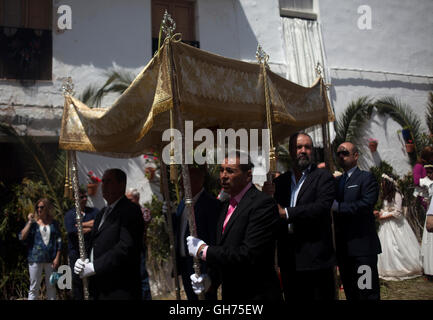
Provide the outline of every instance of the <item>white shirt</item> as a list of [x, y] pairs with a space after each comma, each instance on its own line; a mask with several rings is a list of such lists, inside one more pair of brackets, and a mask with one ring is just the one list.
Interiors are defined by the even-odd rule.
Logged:
[[[302, 172], [302, 176], [298, 182], [296, 182], [296, 177], [294, 172], [292, 172], [291, 177], [291, 190], [290, 207], [295, 207], [297, 202], [297, 198], [301, 188], [307, 177], [307, 176], [311, 169], [311, 164], [309, 167]], [[289, 222], [288, 227], [289, 233], [293, 233], [293, 225]], [[289, 217], [289, 216], [287, 208], [285, 208], [286, 216], [287, 221]]]
[[42, 238], [43, 241], [46, 246], [48, 245], [50, 238], [50, 226], [48, 225], [44, 225], [46, 226], [39, 225], [39, 228]]

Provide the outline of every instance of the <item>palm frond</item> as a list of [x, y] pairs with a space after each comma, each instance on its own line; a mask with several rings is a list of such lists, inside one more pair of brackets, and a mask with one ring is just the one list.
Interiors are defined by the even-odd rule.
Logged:
[[392, 97], [385, 97], [380, 99], [375, 102], [375, 107], [378, 113], [382, 115], [387, 114], [395, 121], [400, 124], [404, 128], [408, 128], [410, 131], [417, 151], [422, 148], [422, 141], [421, 122], [417, 115], [413, 112], [409, 106], [396, 99]]
[[360, 97], [355, 101], [350, 103], [345, 111], [335, 122], [335, 126], [336, 136], [333, 142], [333, 148], [336, 149], [342, 142], [349, 141], [355, 143], [360, 137], [362, 132], [360, 129], [365, 123], [371, 115], [372, 109], [372, 100], [368, 97]]
[[[81, 100], [85, 103], [90, 107], [100, 107], [102, 102], [103, 97], [109, 93], [115, 93], [122, 94], [131, 84], [135, 77], [132, 73], [124, 71], [118, 70], [111, 70], [104, 73], [107, 79], [100, 89], [90, 86], [86, 87], [81, 96], [82, 98]], [[86, 98], [86, 100], [82, 99]]]
[[23, 136], [19, 135], [13, 127], [7, 124], [0, 122], [0, 132], [12, 138], [14, 142], [22, 146], [21, 155], [23, 160], [26, 165], [25, 170], [25, 174], [30, 174], [39, 177], [47, 185], [49, 192], [49, 196], [53, 201], [57, 213], [61, 212], [62, 208], [58, 196], [55, 191], [49, 172], [49, 166], [44, 152], [38, 142], [32, 137], [27, 135]]
[[430, 134], [433, 134], [433, 92], [429, 92], [429, 99], [427, 104], [427, 108], [425, 116], [426, 116], [426, 124]]

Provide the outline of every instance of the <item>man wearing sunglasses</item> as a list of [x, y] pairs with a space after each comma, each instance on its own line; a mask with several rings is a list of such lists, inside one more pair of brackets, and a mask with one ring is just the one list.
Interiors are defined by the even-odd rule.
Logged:
[[337, 159], [345, 173], [336, 179], [337, 197], [332, 206], [334, 213], [335, 230], [337, 259], [346, 297], [349, 300], [380, 300], [379, 280], [377, 266], [377, 256], [381, 251], [380, 241], [376, 232], [373, 208], [378, 198], [379, 188], [376, 180], [372, 173], [360, 170], [357, 166], [359, 155], [357, 147], [349, 142], [344, 142], [337, 148]]
[[[64, 219], [65, 227], [67, 232], [69, 265], [73, 271], [75, 262], [79, 257], [78, 231], [76, 225], [76, 212], [75, 207], [66, 212]], [[85, 246], [87, 255], [90, 253], [90, 231], [92, 230], [95, 217], [99, 211], [98, 209], [86, 206], [88, 197], [85, 189], [79, 189], [79, 199], [81, 211]], [[82, 281], [78, 275], [72, 272], [72, 291], [74, 300], [84, 300]]]

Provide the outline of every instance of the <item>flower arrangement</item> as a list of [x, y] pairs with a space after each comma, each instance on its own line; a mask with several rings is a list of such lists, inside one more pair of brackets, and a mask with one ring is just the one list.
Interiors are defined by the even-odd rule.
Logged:
[[368, 141], [368, 145], [371, 152], [376, 152], [378, 143], [378, 140], [377, 139], [369, 138]]
[[159, 166], [159, 158], [157, 153], [152, 150], [150, 152], [143, 155], [143, 159], [145, 160], [145, 167], [144, 165], [145, 176], [149, 181], [153, 180], [155, 173], [155, 172]]
[[98, 177], [96, 175], [95, 176], [93, 171], [89, 171], [87, 174], [89, 178], [89, 183], [92, 184], [99, 184], [102, 180]]

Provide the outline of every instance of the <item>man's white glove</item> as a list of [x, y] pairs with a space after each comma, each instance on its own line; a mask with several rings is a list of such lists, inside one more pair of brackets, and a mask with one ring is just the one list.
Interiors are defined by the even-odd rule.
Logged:
[[89, 258], [84, 261], [80, 259], [77, 259], [75, 264], [74, 267], [74, 273], [78, 274], [80, 277], [81, 278], [87, 277], [91, 276], [95, 274], [93, 263], [89, 262]]
[[199, 248], [204, 244], [205, 246], [206, 244], [203, 240], [196, 238], [192, 236], [188, 236], [187, 239], [187, 243], [189, 254], [194, 257], [197, 257], [198, 252]]
[[211, 284], [211, 281], [207, 274], [201, 274], [201, 275], [197, 277], [195, 273], [190, 276], [193, 291], [198, 295], [208, 290]]
[[338, 212], [339, 207], [339, 203], [335, 200], [334, 199], [331, 209], [333, 211]]
[[162, 208], [162, 212], [165, 216], [168, 212], [168, 208], [167, 201], [163, 201]]

